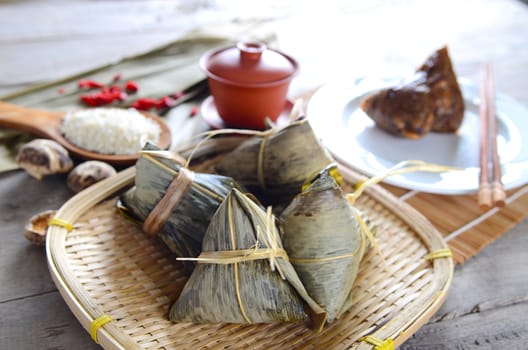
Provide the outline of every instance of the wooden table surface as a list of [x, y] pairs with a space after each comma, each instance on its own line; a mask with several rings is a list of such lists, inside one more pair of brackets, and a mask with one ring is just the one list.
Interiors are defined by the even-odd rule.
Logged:
[[[280, 48], [298, 58], [302, 68], [291, 89], [291, 94], [303, 93], [337, 77], [362, 76], [381, 71], [409, 70], [438, 47], [448, 43], [457, 74], [477, 80], [480, 62], [491, 62], [495, 69], [497, 88], [528, 106], [528, 6], [519, 0], [371, 1], [271, 1], [255, 3], [248, 1], [48, 1], [0, 2], [0, 95], [34, 84], [56, 79], [85, 70], [143, 51], [174, 39], [192, 28], [227, 19], [275, 18], [271, 27], [277, 34]], [[52, 281], [47, 268], [44, 248], [29, 244], [23, 237], [23, 227], [30, 215], [48, 209], [59, 207], [71, 194], [64, 184], [64, 177], [51, 177], [39, 182], [20, 171], [0, 174], [0, 349], [99, 349], [65, 304]], [[528, 221], [526, 220], [456, 269], [453, 284], [445, 303], [432, 319], [400, 348], [407, 349], [528, 349]]]

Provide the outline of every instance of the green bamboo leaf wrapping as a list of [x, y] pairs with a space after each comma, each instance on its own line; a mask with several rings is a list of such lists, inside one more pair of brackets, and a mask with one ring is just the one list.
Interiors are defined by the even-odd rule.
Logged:
[[[303, 306], [307, 303], [313, 312], [320, 314], [325, 313], [307, 294], [291, 264], [283, 257], [276, 257], [274, 262], [286, 278], [282, 280], [280, 272], [272, 271], [269, 259], [250, 260], [227, 264], [200, 262], [187, 282], [181, 294], [170, 310], [170, 319], [175, 322], [214, 323], [254, 323], [279, 322], [295, 322], [305, 320], [308, 316]], [[222, 204], [212, 219], [203, 242], [203, 252], [233, 251], [256, 248], [270, 248], [269, 239], [264, 238], [268, 218], [264, 209], [256, 204], [235, 188]], [[268, 234], [276, 240], [277, 248], [282, 248], [277, 228], [273, 221]]]
[[284, 232], [283, 242], [295, 269], [310, 295], [320, 305], [327, 311], [329, 324], [342, 313], [343, 306], [348, 300], [365, 248], [355, 210], [349, 203], [344, 192], [329, 173], [328, 167], [320, 173], [314, 182], [301, 193], [297, 195], [286, 209], [282, 212], [280, 219], [283, 224]]
[[[191, 186], [180, 202], [176, 207], [157, 235], [175, 255], [183, 257], [197, 257], [201, 251], [202, 240], [210, 220], [214, 213], [232, 188], [239, 188], [238, 184], [231, 178], [212, 174], [195, 173]], [[119, 203], [125, 208], [128, 215], [143, 222], [164, 195], [169, 185], [177, 175], [182, 165], [174, 160], [143, 154], [139, 158], [136, 164], [136, 173], [135, 186], [122, 195]], [[144, 150], [160, 150], [156, 147], [148, 144]], [[187, 263], [186, 268], [189, 273], [193, 269], [193, 264]]]
[[288, 203], [296, 194], [300, 193], [302, 185], [307, 178], [334, 162], [332, 158], [315, 135], [306, 118], [279, 129], [273, 129], [267, 137], [257, 136], [252, 137], [222, 159], [216, 167], [218, 173], [233, 177], [266, 204], [273, 204]]

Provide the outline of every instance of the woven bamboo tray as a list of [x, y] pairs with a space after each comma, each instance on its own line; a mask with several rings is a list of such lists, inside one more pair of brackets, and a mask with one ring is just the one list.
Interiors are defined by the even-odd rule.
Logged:
[[[133, 185], [136, 167], [132, 167], [77, 194], [60, 208], [56, 217], [73, 226], [71, 231], [60, 225], [50, 225], [47, 238], [47, 255], [50, 272], [62, 296], [83, 327], [106, 349], [365, 349], [391, 349], [400, 345], [425, 323], [443, 303], [452, 279], [453, 263], [450, 257], [430, 259], [426, 255], [448, 248], [441, 236], [421, 214], [379, 186], [370, 187], [356, 203], [378, 226], [377, 239], [381, 255], [372, 248], [362, 261], [354, 289], [356, 304], [338, 320], [316, 334], [304, 324], [280, 323], [248, 325], [171, 323], [167, 318], [168, 308], [180, 293], [186, 281], [183, 271], [173, 255], [156, 239], [149, 238], [133, 223], [119, 214], [115, 208], [118, 193]], [[361, 176], [346, 168], [342, 168], [346, 189], [350, 191], [351, 185], [359, 180]], [[197, 170], [207, 171], [215, 159], [201, 163]], [[106, 323], [99, 327], [95, 324], [106, 318]], [[382, 345], [374, 345], [378, 340]]]

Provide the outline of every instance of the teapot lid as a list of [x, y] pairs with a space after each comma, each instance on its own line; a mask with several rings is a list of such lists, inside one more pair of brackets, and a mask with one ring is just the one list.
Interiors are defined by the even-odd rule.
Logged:
[[275, 84], [290, 78], [298, 69], [298, 64], [293, 58], [278, 51], [270, 49], [263, 43], [259, 42], [240, 42], [234, 46], [208, 52], [200, 59], [200, 65], [209, 77], [233, 84], [250, 85]]

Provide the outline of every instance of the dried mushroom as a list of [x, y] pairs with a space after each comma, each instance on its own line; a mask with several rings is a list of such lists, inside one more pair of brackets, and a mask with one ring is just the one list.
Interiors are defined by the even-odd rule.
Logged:
[[76, 193], [100, 181], [116, 174], [116, 170], [109, 164], [101, 161], [86, 161], [75, 167], [69, 174], [67, 180], [67, 184], [70, 189]]
[[35, 215], [30, 218], [28, 222], [25, 226], [25, 232], [24, 236], [32, 243], [38, 245], [44, 245], [46, 237], [47, 229], [49, 225], [49, 221], [53, 218], [56, 213], [56, 210], [48, 210], [41, 213]]
[[46, 175], [68, 172], [73, 166], [73, 163], [67, 150], [58, 143], [54, 141], [45, 139], [35, 139], [21, 147], [16, 157], [17, 164], [32, 176], [39, 180]]

